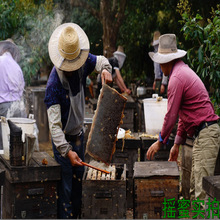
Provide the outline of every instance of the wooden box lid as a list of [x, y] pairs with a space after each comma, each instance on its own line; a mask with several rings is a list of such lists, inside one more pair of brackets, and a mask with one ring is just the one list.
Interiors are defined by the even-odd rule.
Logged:
[[134, 167], [134, 178], [146, 178], [156, 176], [166, 176], [179, 177], [179, 170], [176, 162], [160, 161], [145, 161], [143, 162], [135, 162]]
[[[49, 181], [60, 180], [60, 166], [48, 153], [44, 152], [34, 152], [31, 160], [29, 166], [11, 166], [9, 160], [5, 160], [3, 156], [0, 156], [0, 163], [4, 166], [5, 170], [5, 177], [9, 182], [13, 183], [28, 182]], [[42, 163], [43, 159], [47, 161], [47, 165], [43, 165]]]
[[218, 176], [210, 176], [204, 177], [202, 182], [203, 190], [205, 190], [207, 194], [213, 198], [216, 198], [217, 201], [220, 201], [220, 175], [216, 175]]

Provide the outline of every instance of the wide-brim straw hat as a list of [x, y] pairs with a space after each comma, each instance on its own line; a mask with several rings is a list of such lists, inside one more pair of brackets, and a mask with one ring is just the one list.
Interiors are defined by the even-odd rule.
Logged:
[[88, 56], [90, 47], [88, 38], [86, 34], [80, 26], [74, 23], [64, 23], [56, 28], [52, 34], [49, 41], [48, 48], [50, 58], [53, 64], [59, 69], [65, 71], [73, 71], [79, 69], [85, 62]]
[[167, 63], [173, 60], [184, 57], [185, 56], [187, 52], [183, 50], [177, 49], [176, 35], [174, 34], [164, 34], [159, 37], [159, 43], [158, 52], [154, 53], [155, 52], [149, 52], [149, 55], [152, 60], [157, 63], [162, 64]]

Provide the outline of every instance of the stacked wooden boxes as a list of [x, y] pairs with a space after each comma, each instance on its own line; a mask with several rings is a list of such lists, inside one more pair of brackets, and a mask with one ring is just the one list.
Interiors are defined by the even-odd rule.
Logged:
[[144, 112], [143, 101], [142, 99], [138, 99], [137, 102], [137, 131], [142, 132], [146, 131], [145, 130], [145, 121]]
[[127, 208], [133, 208], [133, 170], [134, 164], [137, 160], [138, 162], [140, 152], [141, 144], [141, 140], [138, 133], [131, 133], [131, 134], [133, 138], [118, 139], [116, 143], [116, 150], [114, 154], [113, 153], [112, 163], [119, 163], [126, 164], [127, 170], [128, 170], [127, 179]]
[[[5, 182], [3, 188], [3, 205], [2, 214], [3, 218], [10, 218], [8, 219], [17, 218], [21, 219], [24, 218], [32, 219], [30, 218], [57, 218], [57, 182], [60, 178], [60, 165], [50, 156], [45, 152], [34, 152], [34, 153], [29, 166], [11, 166], [8, 160], [6, 160], [2, 157], [0, 157], [0, 162], [4, 165], [5, 169]], [[42, 160], [47, 161], [48, 165], [42, 165]]]
[[127, 100], [126, 105], [124, 111], [124, 118], [121, 120], [123, 120], [123, 124], [121, 126], [123, 129], [128, 130], [130, 129], [131, 131], [135, 131], [135, 116], [134, 118], [136, 111], [136, 104], [134, 100], [131, 96], [126, 96]]
[[134, 188], [135, 192], [134, 205], [134, 218], [139, 219], [147, 218], [150, 219], [154, 219], [163, 218], [164, 215], [163, 210], [164, 206], [163, 205], [164, 200], [175, 199], [177, 205], [179, 193], [179, 171], [176, 162], [160, 161], [146, 161], [144, 162], [135, 162], [134, 169]]
[[[220, 209], [219, 205], [220, 201], [220, 175], [216, 175], [218, 176], [212, 176], [204, 177], [202, 183], [203, 189], [206, 193], [206, 198], [205, 202], [206, 206], [206, 219], [220, 219]], [[210, 210], [208, 213], [207, 210]], [[211, 207], [211, 209], [209, 208]], [[211, 206], [210, 205], [211, 203]]]
[[[126, 218], [126, 164], [115, 164], [116, 168], [116, 173], [115, 180], [110, 179], [106, 180], [90, 179], [87, 178], [88, 173], [88, 169], [85, 170], [82, 182], [82, 218], [87, 219], [119, 219]], [[121, 178], [123, 174], [123, 180]]]

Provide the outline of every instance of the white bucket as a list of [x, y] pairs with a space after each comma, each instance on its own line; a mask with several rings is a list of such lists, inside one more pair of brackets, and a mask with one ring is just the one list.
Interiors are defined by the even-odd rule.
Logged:
[[143, 100], [144, 108], [145, 126], [145, 130], [147, 134], [154, 135], [159, 134], [160, 130], [161, 131], [165, 115], [167, 111], [167, 99], [162, 99], [161, 101], [157, 101], [157, 98], [148, 98]]

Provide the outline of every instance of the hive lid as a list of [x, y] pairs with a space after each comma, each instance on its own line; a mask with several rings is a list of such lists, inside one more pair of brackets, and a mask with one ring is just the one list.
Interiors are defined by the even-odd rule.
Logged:
[[179, 172], [178, 167], [176, 162], [160, 161], [145, 161], [143, 162], [135, 162], [134, 167], [134, 178], [143, 178], [155, 176], [179, 176]]

